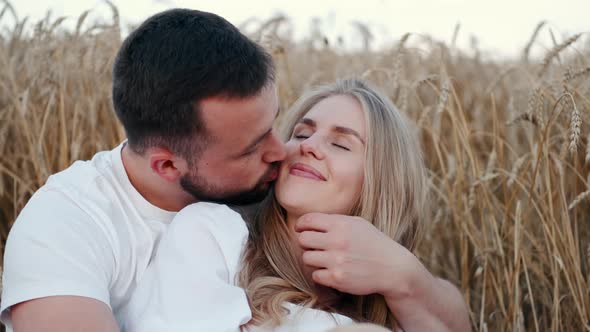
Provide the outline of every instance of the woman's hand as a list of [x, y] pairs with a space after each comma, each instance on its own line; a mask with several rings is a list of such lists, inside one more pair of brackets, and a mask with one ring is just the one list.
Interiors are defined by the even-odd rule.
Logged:
[[389, 308], [405, 331], [470, 331], [468, 311], [461, 294], [456, 287], [444, 280], [434, 277], [411, 252], [378, 230], [370, 222], [358, 217], [312, 213], [303, 216], [296, 222], [297, 241], [304, 250], [302, 259], [303, 263], [316, 269], [311, 276], [316, 283], [348, 293], [358, 295], [377, 293], [384, 295]]
[[305, 250], [302, 259], [304, 264], [316, 268], [312, 275], [314, 281], [319, 284], [334, 288], [340, 291], [357, 295], [365, 295], [379, 292], [387, 298], [398, 299], [411, 295], [413, 286], [417, 278], [421, 279], [426, 282], [432, 277], [415, 256], [405, 248], [381, 232], [363, 218], [340, 215], [332, 215], [317, 213], [310, 213], [301, 217], [295, 225], [295, 229], [300, 246]]

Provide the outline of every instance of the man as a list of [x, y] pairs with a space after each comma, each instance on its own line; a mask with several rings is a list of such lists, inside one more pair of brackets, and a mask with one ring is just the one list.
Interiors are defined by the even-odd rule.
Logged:
[[[211, 201], [229, 204], [250, 204], [264, 197], [277, 174], [277, 165], [285, 156], [284, 146], [272, 128], [278, 109], [273, 63], [269, 55], [225, 20], [213, 14], [190, 10], [175, 9], [151, 17], [125, 40], [116, 58], [113, 71], [113, 102], [116, 113], [126, 131], [127, 141], [111, 151], [100, 152], [90, 161], [78, 161], [66, 170], [50, 177], [45, 185], [35, 193], [21, 213], [12, 229], [6, 246], [1, 309], [3, 322], [16, 331], [118, 331], [119, 309], [125, 305], [151, 259], [161, 236], [177, 211], [194, 202]], [[372, 264], [337, 266], [339, 273], [325, 273], [318, 282], [349, 292], [372, 292], [372, 281], [361, 278], [345, 278], [361, 271], [392, 282], [386, 296], [404, 328], [469, 329], [466, 310], [457, 290], [432, 276], [413, 258], [392, 241], [379, 246], [350, 246], [343, 252], [369, 258], [384, 249], [409, 264], [395, 272]], [[349, 217], [313, 214], [302, 218], [300, 227], [303, 232]], [[345, 243], [352, 236], [373, 236], [366, 222], [350, 219], [355, 233], [329, 232], [337, 243]]]

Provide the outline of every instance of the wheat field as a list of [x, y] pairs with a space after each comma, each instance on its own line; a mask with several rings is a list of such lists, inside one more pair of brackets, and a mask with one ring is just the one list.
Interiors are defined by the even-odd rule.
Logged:
[[[286, 109], [308, 87], [340, 77], [356, 75], [372, 81], [389, 95], [399, 108], [410, 117], [419, 129], [428, 167], [432, 207], [418, 254], [431, 271], [459, 286], [469, 307], [474, 331], [590, 331], [590, 39], [586, 33], [554, 37], [552, 46], [544, 48], [537, 43], [537, 35], [552, 32], [543, 22], [532, 28], [530, 41], [522, 47], [522, 57], [510, 60], [489, 60], [483, 51], [462, 52], [453, 46], [459, 28], [451, 42], [444, 43], [422, 35], [405, 34], [389, 47], [376, 51], [371, 48], [371, 31], [362, 25], [357, 26], [365, 42], [365, 50], [347, 50], [325, 38], [319, 30], [298, 42], [281, 33], [281, 26], [291, 23], [285, 18], [278, 17], [265, 21], [251, 21], [240, 28], [271, 50], [278, 68], [278, 84], [282, 109]], [[124, 139], [124, 133], [115, 118], [110, 99], [112, 62], [122, 39], [122, 29], [116, 7], [107, 25], [86, 23], [87, 12], [79, 17], [75, 28], [63, 28], [61, 19], [32, 22], [18, 19], [9, 3], [0, 1], [0, 25], [13, 16], [17, 23], [6, 26], [0, 34], [0, 236], [1, 250], [15, 217], [36, 189], [43, 185], [49, 175], [64, 169], [77, 159], [88, 159], [96, 152], [114, 147]], [[542, 56], [533, 58], [531, 49], [540, 49]]]

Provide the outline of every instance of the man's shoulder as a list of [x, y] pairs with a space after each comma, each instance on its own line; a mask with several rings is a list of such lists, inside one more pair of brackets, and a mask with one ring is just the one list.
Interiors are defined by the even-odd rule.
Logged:
[[113, 205], [111, 200], [114, 194], [115, 188], [113, 172], [108, 170], [111, 165], [109, 151], [104, 151], [96, 154], [91, 160], [74, 162], [70, 167], [49, 177], [46, 183], [34, 193], [18, 216], [17, 221], [31, 219], [38, 220], [55, 219], [53, 223], [73, 218], [78, 219], [82, 218], [96, 221], [96, 217], [102, 215], [108, 215]]
[[247, 205], [234, 205], [230, 206], [230, 208], [241, 215], [242, 217], [248, 224], [251, 223], [258, 214], [260, 211], [262, 204], [261, 202], [257, 202], [259, 203], [255, 203]]
[[45, 185], [40, 189], [61, 191], [66, 190], [74, 190], [79, 194], [84, 192], [93, 191], [96, 187], [96, 181], [103, 180], [111, 176], [113, 165], [110, 156], [113, 151], [103, 151], [95, 154], [91, 160], [80, 160], [76, 161], [67, 168], [50, 176]]

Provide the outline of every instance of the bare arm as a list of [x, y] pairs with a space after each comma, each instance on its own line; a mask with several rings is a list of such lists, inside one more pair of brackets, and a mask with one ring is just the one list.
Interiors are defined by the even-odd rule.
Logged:
[[23, 210], [11, 230], [5, 247], [1, 306], [3, 314], [11, 314], [4, 322], [12, 325], [15, 331], [116, 331], [117, 327], [109, 305], [111, 281], [115, 270], [115, 265], [112, 240], [98, 223], [66, 196], [60, 192], [39, 190]]
[[470, 326], [468, 310], [458, 289], [447, 281], [434, 277], [411, 252], [378, 230], [364, 219], [342, 215], [308, 214], [298, 220], [297, 228], [299, 244], [306, 249], [302, 258], [304, 264], [318, 269], [313, 272], [314, 282], [337, 289], [343, 292], [359, 295], [378, 293], [385, 297], [389, 308], [405, 332], [418, 331], [454, 331], [463, 332], [470, 331]]
[[114, 332], [119, 330], [113, 315], [110, 309], [106, 304], [94, 299], [76, 296], [52, 296], [28, 301], [15, 305], [11, 309], [11, 316], [13, 327], [15, 332], [30, 332], [60, 331], [67, 332], [74, 331], [97, 332]]
[[[385, 294], [388, 305], [391, 311], [398, 320], [402, 328], [406, 332], [419, 331], [449, 331], [466, 332], [471, 331], [467, 307], [458, 289], [448, 281], [432, 276], [426, 269], [421, 266], [422, 271], [414, 277], [408, 285], [405, 295], [395, 297], [391, 297]], [[391, 287], [399, 290], [399, 285]]]

